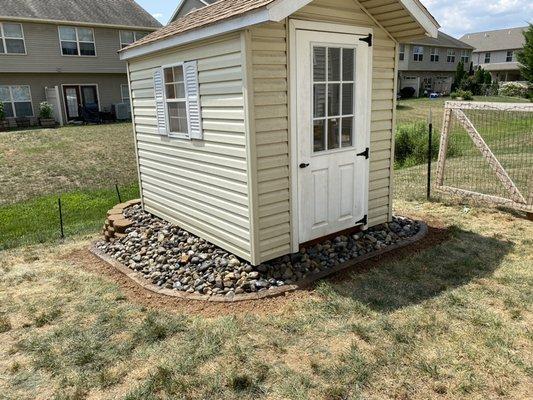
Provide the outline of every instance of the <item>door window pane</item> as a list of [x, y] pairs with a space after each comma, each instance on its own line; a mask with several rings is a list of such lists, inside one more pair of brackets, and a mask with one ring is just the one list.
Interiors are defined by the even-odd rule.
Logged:
[[343, 118], [342, 121], [342, 147], [348, 147], [353, 146], [353, 118], [349, 117], [351, 118]]
[[16, 102], [15, 105], [15, 109], [17, 117], [28, 117], [33, 115], [32, 105], [31, 102]]
[[348, 49], [344, 48], [342, 52], [343, 54], [343, 80], [346, 81], [353, 81], [354, 79], [355, 64], [354, 63], [354, 56], [355, 50], [353, 49]]
[[326, 138], [325, 127], [326, 129], [326, 123], [325, 125], [326, 120], [318, 120], [314, 122], [313, 143], [313, 147], [315, 152], [324, 151], [326, 148], [325, 140]]
[[77, 92], [75, 88], [67, 88], [65, 91], [67, 107], [67, 109], [69, 117], [71, 117], [75, 118], [79, 116], [78, 109], [78, 103]]
[[341, 48], [328, 48], [328, 81], [340, 81], [340, 56]]
[[352, 83], [342, 84], [342, 115], [354, 115], [354, 86]]
[[174, 102], [172, 103], [168, 103], [168, 107], [169, 121], [170, 131], [174, 133], [188, 133], [186, 106], [186, 102]]
[[326, 68], [326, 47], [315, 47], [313, 57], [313, 77], [315, 82], [322, 82], [326, 80], [325, 68]]
[[339, 118], [335, 118], [333, 119], [329, 119], [328, 122], [327, 126], [328, 140], [328, 150], [336, 149], [340, 147], [340, 122]]
[[96, 88], [91, 86], [86, 86], [81, 88], [82, 90], [82, 94], [84, 102], [84, 106], [86, 106], [97, 105], [98, 103], [97, 99]]
[[314, 118], [325, 117], [326, 91], [326, 84], [315, 84], [314, 87], [313, 99], [314, 101]]
[[338, 116], [340, 113], [340, 84], [328, 84], [328, 116]]

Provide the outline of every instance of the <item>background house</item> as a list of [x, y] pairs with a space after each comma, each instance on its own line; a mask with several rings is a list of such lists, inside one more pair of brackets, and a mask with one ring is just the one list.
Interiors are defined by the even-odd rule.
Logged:
[[183, 17], [192, 11], [213, 3], [217, 0], [179, 0], [176, 8], [169, 22], [170, 23], [178, 19]]
[[528, 27], [520, 27], [506, 29], [465, 34], [460, 40], [474, 47], [473, 58], [474, 67], [480, 66], [491, 73], [493, 80], [502, 82], [507, 81], [518, 81], [523, 80], [519, 69], [519, 65], [516, 58], [517, 51], [523, 48], [525, 41], [523, 33]]
[[424, 95], [424, 91], [433, 91], [445, 94], [449, 94], [453, 83], [453, 79], [459, 61], [463, 61], [465, 65], [465, 69], [468, 69], [472, 58], [473, 47], [440, 31], [437, 38], [432, 38], [428, 37], [404, 42], [399, 45], [399, 69], [398, 90], [407, 87], [414, 87], [416, 96]]
[[54, 105], [56, 121], [63, 123], [80, 118], [84, 107], [110, 112], [113, 104], [125, 102], [129, 104], [129, 90], [127, 84], [126, 65], [118, 56], [119, 50], [160, 27], [160, 23], [132, 0], [51, 0], [47, 1], [31, 0], [0, 0], [0, 99], [3, 103], [9, 121], [13, 124], [16, 118], [29, 117], [34, 124], [37, 120], [39, 103], [46, 100]]

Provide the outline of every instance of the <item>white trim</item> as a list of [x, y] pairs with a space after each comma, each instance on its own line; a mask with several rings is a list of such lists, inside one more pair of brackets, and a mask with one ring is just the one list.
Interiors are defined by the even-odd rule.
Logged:
[[[166, 129], [168, 137], [171, 138], [185, 139], [190, 140], [190, 132], [184, 133], [172, 132], [170, 128], [170, 118], [168, 112], [168, 103], [185, 103], [187, 118], [187, 128], [189, 125], [188, 106], [188, 102], [187, 89], [185, 81], [185, 75], [184, 62], [179, 62], [177, 63], [169, 64], [161, 66], [162, 77], [163, 87], [163, 99], [165, 107], [165, 115]], [[183, 76], [183, 81], [185, 96], [183, 99], [174, 99], [168, 100], [166, 94], [166, 90], [165, 69], [176, 67], [182, 66]]]
[[[95, 30], [91, 27], [83, 27], [63, 25], [57, 25], [58, 32], [60, 55], [64, 57], [74, 57], [93, 58], [98, 56], [96, 44]], [[63, 28], [71, 28], [75, 29], [76, 37], [76, 41], [78, 54], [76, 55], [63, 54], [62, 41], [69, 42], [74, 42], [71, 40], [62, 40], [61, 38], [60, 29]], [[92, 42], [88, 41], [79, 41], [78, 28], [86, 29], [90, 29], [92, 32], [93, 40]], [[80, 43], [92, 43], [94, 46], [95, 55], [81, 55]]]
[[[287, 17], [311, 2], [313, 0], [276, 0], [267, 5], [239, 16], [226, 19], [201, 27], [152, 42], [119, 52], [121, 60], [127, 60], [163, 50], [242, 29], [254, 25], [269, 21], [278, 22]], [[397, 0], [423, 28], [429, 36], [436, 38], [438, 33], [439, 26], [436, 22], [417, 0]]]
[[[2, 101], [2, 103], [11, 103], [12, 105], [13, 113], [13, 117], [5, 117], [8, 118], [28, 118], [35, 117], [35, 111], [33, 105], [33, 101], [31, 91], [31, 85], [25, 84], [15, 84], [11, 85], [0, 85], [1, 86], [3, 86], [8, 87], [9, 91], [10, 99], [12, 101]], [[14, 101], [12, 90], [12, 87], [18, 87], [28, 87], [29, 91], [29, 100], [31, 106], [32, 114], [28, 116], [24, 117], [17, 117], [16, 112], [15, 103], [27, 103], [28, 101]]]
[[158, 27], [150, 26], [149, 27], [141, 26], [120, 25], [116, 24], [94, 23], [90, 22], [74, 21], [62, 20], [44, 19], [24, 17], [4, 16], [0, 15], [0, 20], [5, 21], [22, 22], [39, 23], [43, 23], [56, 25], [60, 24], [61, 25], [80, 26], [85, 27], [100, 27], [105, 28], [142, 30], [147, 30], [152, 32], [158, 30], [163, 26]]
[[[296, 29], [305, 30], [338, 33], [345, 33], [364, 36], [373, 33], [373, 28], [357, 27], [346, 25], [289, 19], [289, 38], [288, 42], [289, 62], [289, 109], [290, 131], [289, 135], [290, 151], [290, 182], [291, 216], [290, 221], [291, 229], [291, 252], [298, 252], [300, 243], [299, 216], [299, 201], [297, 200], [299, 191], [297, 174], [299, 170], [298, 163], [298, 133], [297, 118], [295, 118], [293, 113], [297, 112], [297, 79], [296, 75], [297, 71], [296, 65], [297, 61], [296, 48]], [[371, 103], [373, 67], [373, 58], [372, 47], [370, 47], [368, 57], [367, 84], [366, 88], [368, 103], [364, 124], [368, 133], [366, 140], [366, 147], [370, 147], [371, 137]], [[368, 189], [369, 179], [367, 179], [363, 188], [364, 198], [363, 203], [365, 208], [364, 214], [368, 215], [369, 197]], [[370, 172], [370, 165], [368, 165], [368, 172]]]
[[66, 123], [68, 124], [69, 120], [68, 119], [68, 115], [66, 102], [64, 90], [64, 86], [71, 86], [78, 87], [80, 91], [80, 97], [81, 95], [81, 87], [84, 86], [95, 86], [96, 88], [97, 97], [98, 103], [98, 109], [100, 113], [101, 111], [101, 104], [98, 84], [94, 83], [74, 83], [72, 84], [69, 83], [65, 84], [61, 84], [61, 97], [63, 101], [63, 108]]
[[[3, 25], [7, 22], [0, 22], [0, 39], [2, 42], [4, 48], [4, 52], [0, 54], [0, 55], [5, 56], [3, 55], [16, 56], [23, 56], [27, 55], [27, 50], [25, 42], [25, 38], [24, 29], [23, 25], [20, 23], [9, 21], [8, 24], [16, 25], [20, 25], [22, 36], [22, 38], [5, 37]], [[7, 53], [6, 39], [17, 40], [22, 40], [23, 42], [24, 49], [24, 53]]]

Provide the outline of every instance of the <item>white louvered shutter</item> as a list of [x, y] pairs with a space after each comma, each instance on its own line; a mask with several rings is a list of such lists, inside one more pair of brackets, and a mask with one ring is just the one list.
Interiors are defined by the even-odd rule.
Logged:
[[188, 121], [189, 139], [203, 139], [203, 134], [201, 112], [198, 75], [197, 61], [184, 62], [184, 71], [186, 91], [187, 101], [187, 111]]
[[154, 87], [156, 107], [157, 123], [158, 127], [158, 131], [160, 135], [168, 135], [166, 116], [164, 90], [163, 71], [160, 67], [154, 71]]

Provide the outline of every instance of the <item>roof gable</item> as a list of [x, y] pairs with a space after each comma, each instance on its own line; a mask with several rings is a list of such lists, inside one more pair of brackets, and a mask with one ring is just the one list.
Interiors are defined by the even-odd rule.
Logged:
[[145, 10], [132, 0], [50, 0], [46, 1], [40, 0], [0, 0], [0, 17], [12, 19], [49, 21], [68, 22], [75, 22], [87, 24], [147, 28], [161, 28], [161, 24]]
[[[184, 17], [180, 18], [161, 29], [149, 35], [121, 51], [121, 59], [127, 59], [167, 48], [173, 47], [244, 28], [253, 25], [269, 21], [279, 22], [313, 1], [314, 0], [219, 0], [210, 5], [193, 11]], [[388, 0], [395, 5], [400, 5], [403, 17], [409, 25], [417, 24], [416, 33], [420, 35], [426, 34], [436, 36], [438, 31], [438, 24], [418, 0]], [[388, 13], [376, 13], [377, 16], [383, 16]], [[374, 0], [361, 0], [361, 4]], [[399, 37], [402, 31], [397, 31]], [[387, 26], [382, 26], [387, 30]]]

